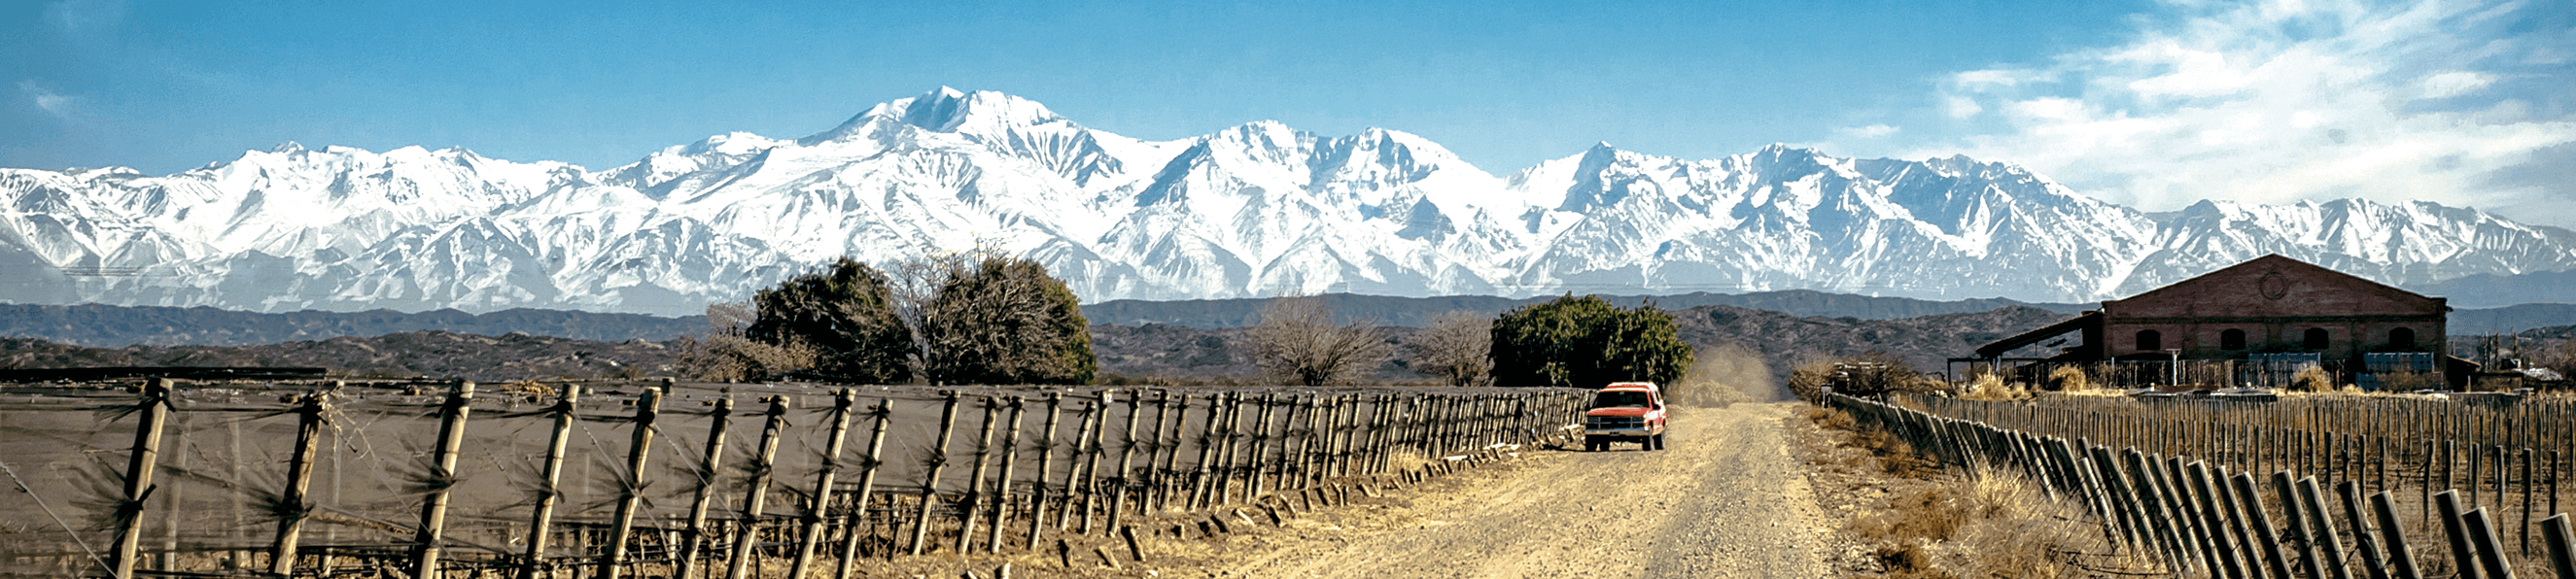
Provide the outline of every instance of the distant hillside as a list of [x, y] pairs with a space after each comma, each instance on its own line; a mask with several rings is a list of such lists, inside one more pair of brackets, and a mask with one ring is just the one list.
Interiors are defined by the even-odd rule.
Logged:
[[2064, 319], [2067, 315], [2035, 307], [2015, 306], [1983, 311], [1886, 320], [1790, 315], [1771, 311], [1725, 306], [1702, 306], [1674, 312], [1683, 340], [1700, 348], [1733, 343], [1757, 352], [1778, 379], [1784, 380], [1797, 363], [1815, 359], [1854, 358], [1880, 351], [1901, 358], [1920, 371], [1941, 371], [1949, 357], [1970, 355], [1977, 346]]
[[[1602, 296], [1613, 303], [1631, 307], [1651, 302], [1659, 307], [1676, 311], [1702, 306], [1727, 306], [1780, 312], [1795, 316], [1842, 317], [1877, 320], [1987, 311], [2010, 306], [2029, 306], [2071, 315], [2094, 306], [2086, 304], [2029, 304], [2007, 299], [1977, 299], [1938, 301], [1793, 290], [1742, 294], [1693, 293], [1663, 296]], [[1139, 325], [1153, 323], [1202, 328], [1242, 327], [1253, 324], [1267, 299], [1239, 299], [1160, 301], [1119, 300], [1083, 306], [1085, 315], [1095, 324]], [[1487, 296], [1450, 296], [1419, 298], [1344, 294], [1323, 294], [1344, 319], [1374, 319], [1393, 326], [1424, 327], [1438, 314], [1456, 309], [1492, 315], [1521, 305], [1555, 299], [1551, 296], [1518, 299]]]
[[35, 338], [62, 343], [101, 347], [201, 345], [256, 345], [351, 336], [368, 337], [427, 330], [498, 336], [516, 333], [586, 340], [617, 341], [636, 339], [660, 341], [705, 328], [705, 316], [671, 317], [558, 310], [512, 309], [476, 315], [451, 309], [406, 313], [383, 309], [357, 312], [303, 311], [271, 314], [198, 307], [127, 307], [100, 305], [54, 306], [0, 304], [0, 336]]
[[2498, 334], [2512, 334], [2536, 328], [2576, 324], [2576, 304], [2533, 303], [2490, 309], [2459, 309], [2452, 312], [2448, 325], [2448, 333], [2455, 336]]
[[[1683, 341], [1703, 350], [1734, 343], [1751, 351], [1768, 367], [1776, 380], [1784, 380], [1795, 364], [1809, 359], [1850, 358], [1881, 352], [1897, 356], [1919, 370], [1942, 371], [1946, 357], [1969, 355], [1976, 346], [2064, 319], [2064, 314], [2034, 307], [2014, 306], [1985, 311], [1883, 320], [1791, 315], [1779, 312], [1720, 305], [1702, 305], [1672, 312]], [[1096, 325], [1091, 329], [1103, 371], [1129, 377], [1255, 376], [1243, 328], [1197, 328], [1157, 323], [1138, 325]], [[1399, 357], [1380, 370], [1381, 379], [1405, 379], [1419, 376], [1409, 370], [1411, 350], [1399, 348]], [[1390, 334], [1400, 344], [1408, 344], [1414, 328], [1392, 328]]]

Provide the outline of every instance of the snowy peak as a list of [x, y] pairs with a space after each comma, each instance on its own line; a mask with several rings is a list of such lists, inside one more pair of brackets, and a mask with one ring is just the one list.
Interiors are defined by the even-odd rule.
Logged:
[[1957, 156], [1922, 160], [1852, 159], [1780, 143], [1717, 159], [1689, 160], [1598, 145], [1498, 177], [1420, 135], [1378, 128], [1329, 137], [1262, 120], [1176, 141], [1144, 141], [1084, 127], [1026, 98], [945, 88], [876, 105], [834, 128], [791, 141], [733, 132], [663, 149], [597, 174], [565, 163], [492, 160], [460, 148], [371, 151], [290, 144], [158, 178], [123, 169], [0, 170], [0, 263], [18, 284], [0, 283], [0, 301], [220, 307], [263, 311], [538, 307], [681, 314], [752, 291], [841, 255], [878, 262], [987, 245], [1040, 259], [1086, 300], [1250, 297], [1325, 291], [1394, 295], [1809, 290], [1940, 299], [2001, 296], [2028, 301], [2086, 301], [2128, 294], [2272, 252], [2394, 284], [2417, 285], [2470, 276], [2576, 270], [2576, 233], [2436, 204], [2346, 200], [2275, 206], [2213, 201], [2155, 216], [2090, 198], [2017, 165]]

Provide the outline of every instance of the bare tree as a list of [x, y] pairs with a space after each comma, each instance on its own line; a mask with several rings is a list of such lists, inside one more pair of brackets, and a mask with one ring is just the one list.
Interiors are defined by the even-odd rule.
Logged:
[[1288, 296], [1273, 299], [1261, 310], [1259, 322], [1249, 330], [1256, 360], [1265, 369], [1309, 386], [1349, 382], [1389, 359], [1393, 349], [1384, 331], [1375, 321], [1365, 320], [1337, 325], [1330, 305], [1317, 297]]
[[1420, 352], [1413, 360], [1416, 369], [1446, 378], [1452, 386], [1478, 386], [1490, 384], [1491, 356], [1492, 316], [1461, 310], [1441, 313], [1434, 318], [1430, 327], [1415, 335], [1413, 346]]

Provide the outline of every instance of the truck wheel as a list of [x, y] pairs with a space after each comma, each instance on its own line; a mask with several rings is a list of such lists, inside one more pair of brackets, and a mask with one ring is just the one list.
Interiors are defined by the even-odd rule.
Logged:
[[1665, 434], [1655, 434], [1648, 439], [1648, 450], [1656, 450], [1658, 451], [1667, 449]]
[[1583, 442], [1583, 447], [1586, 452], [1596, 452], [1601, 451], [1604, 445], [1601, 441], [1599, 437], [1591, 436], [1585, 436]]

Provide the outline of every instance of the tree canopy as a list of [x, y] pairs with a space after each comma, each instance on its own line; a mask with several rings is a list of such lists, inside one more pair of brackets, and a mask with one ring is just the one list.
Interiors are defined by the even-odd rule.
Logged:
[[1099, 368], [1089, 338], [1087, 319], [1081, 314], [1077, 296], [1034, 260], [983, 254], [964, 259], [947, 260], [936, 280], [934, 291], [919, 309], [922, 342], [922, 371], [929, 380], [943, 384], [1086, 384], [1093, 380]]
[[887, 384], [909, 382], [914, 375], [908, 359], [914, 347], [911, 330], [896, 316], [886, 286], [886, 276], [866, 264], [844, 257], [818, 270], [785, 280], [779, 286], [759, 291], [751, 302], [757, 313], [743, 332], [744, 337], [771, 345], [809, 347], [815, 354], [813, 373], [826, 378], [850, 382]]
[[1494, 321], [1491, 335], [1494, 383], [1502, 386], [1561, 386], [1597, 388], [1616, 381], [1650, 381], [1665, 385], [1678, 381], [1693, 363], [1693, 351], [1679, 339], [1677, 327], [1669, 314], [1648, 304], [1634, 309], [1620, 308], [1596, 296], [1575, 297], [1570, 294], [1558, 299], [1511, 310]]

